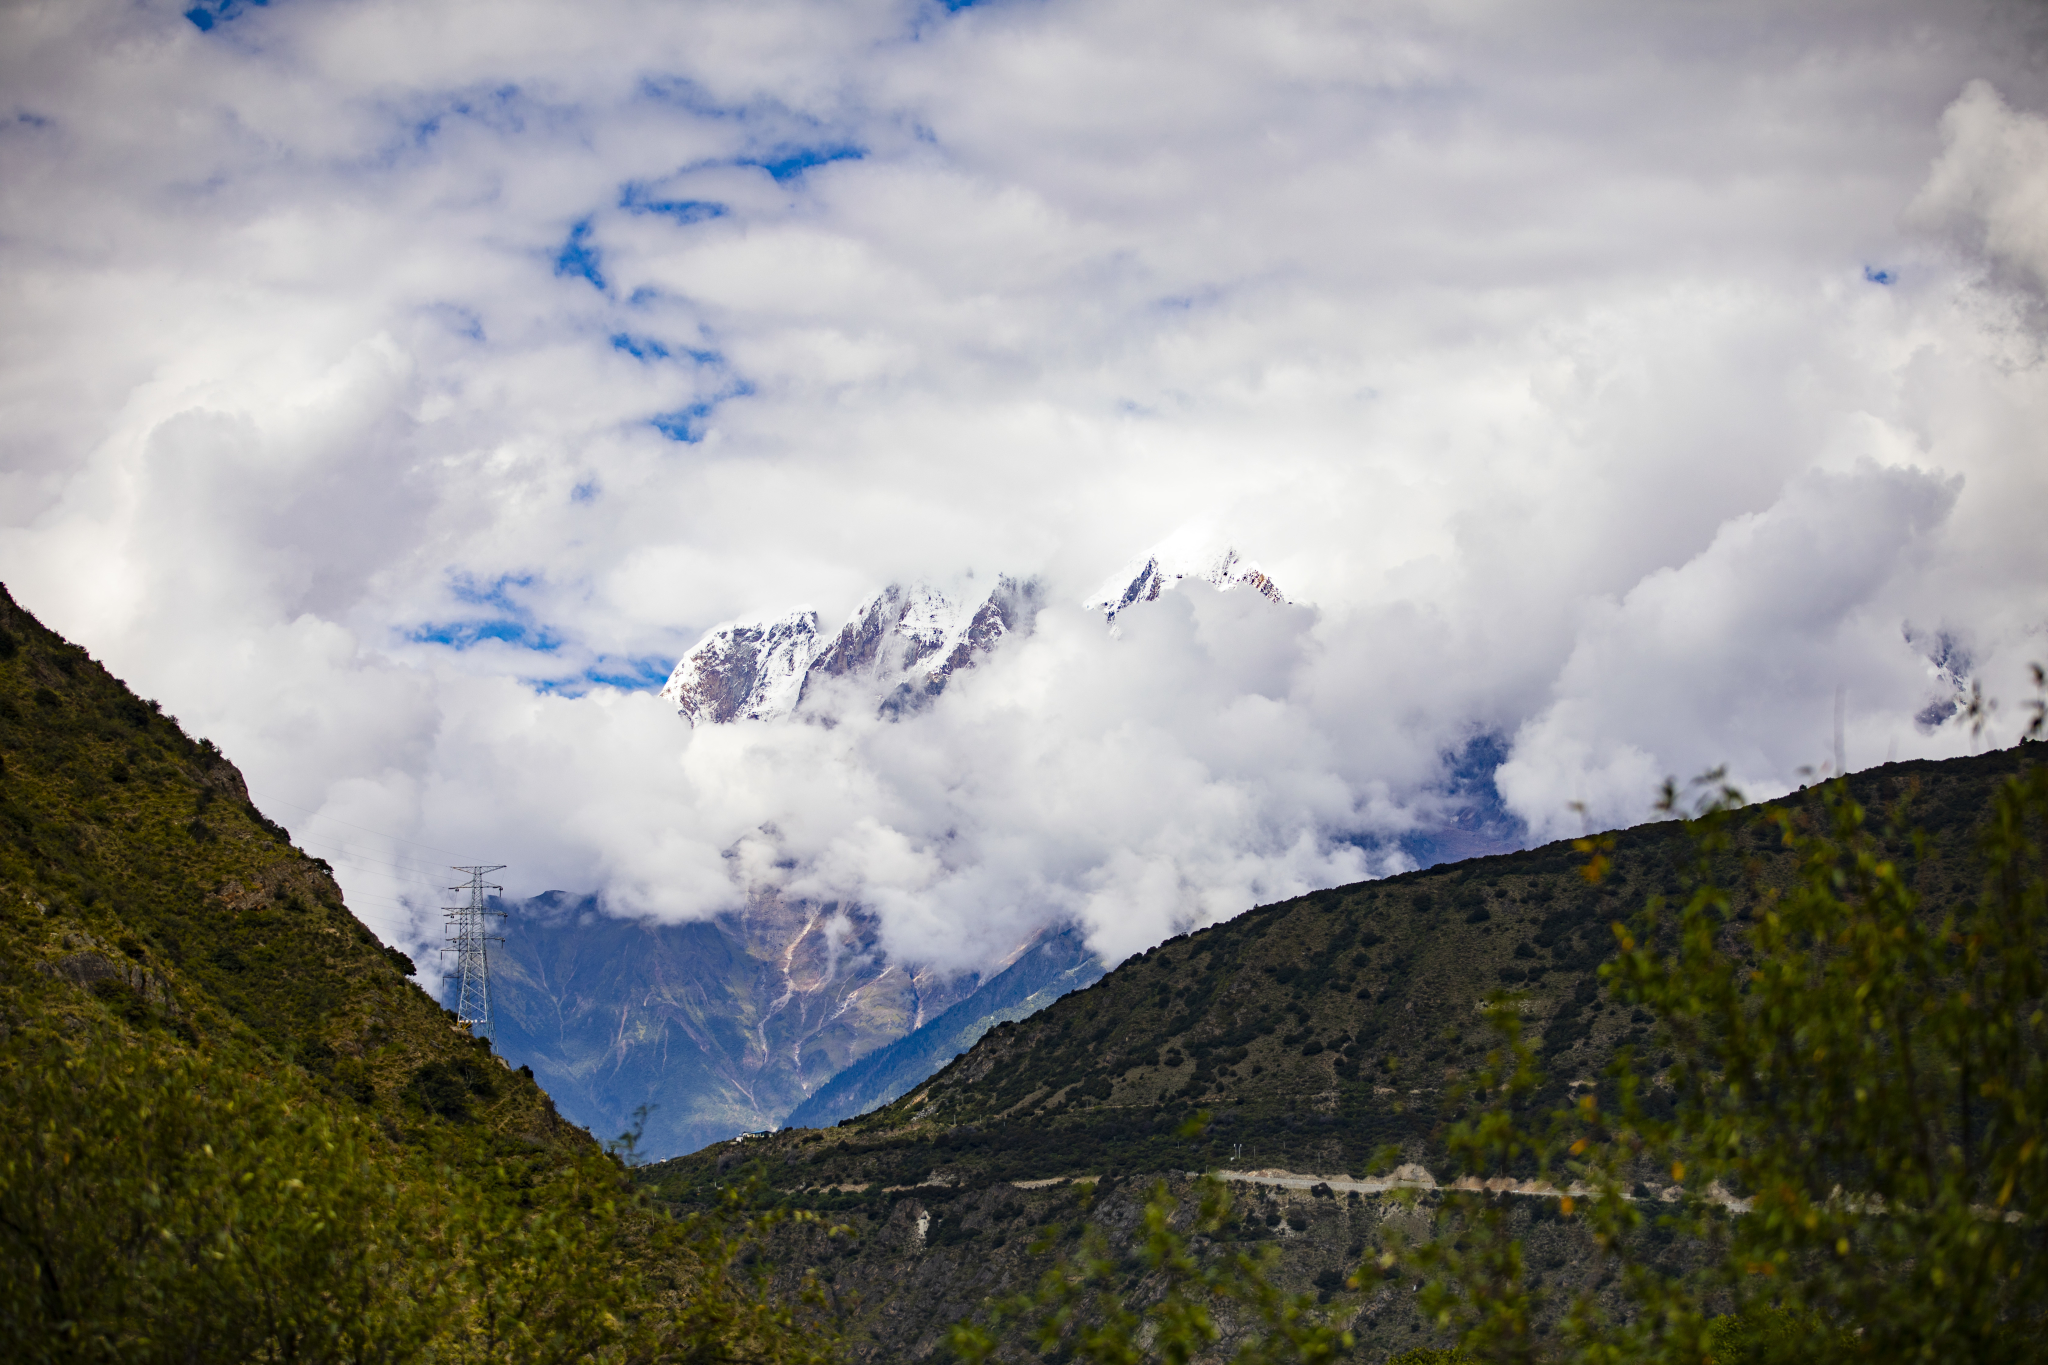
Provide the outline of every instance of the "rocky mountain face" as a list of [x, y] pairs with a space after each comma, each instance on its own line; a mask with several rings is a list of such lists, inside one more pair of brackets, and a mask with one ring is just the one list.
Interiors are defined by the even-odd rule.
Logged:
[[941, 694], [955, 673], [971, 667], [1013, 633], [1028, 633], [1039, 604], [1037, 584], [1003, 577], [986, 596], [957, 599], [929, 585], [889, 586], [862, 603], [834, 636], [822, 635], [816, 612], [802, 608], [774, 621], [718, 625], [680, 660], [661, 692], [692, 725], [786, 718], [807, 707], [816, 713], [840, 705], [867, 704], [890, 716], [920, 709]]
[[[771, 620], [727, 623], [715, 627], [679, 661], [660, 693], [693, 725], [788, 718], [802, 711], [826, 717], [847, 706], [869, 705], [891, 717], [917, 711], [938, 697], [952, 678], [1014, 635], [1029, 634], [1041, 602], [1037, 581], [999, 577], [989, 593], [956, 597], [927, 584], [890, 585], [863, 602], [835, 635], [825, 635], [816, 612], [803, 607]], [[1289, 600], [1271, 577], [1228, 545], [1169, 542], [1128, 563], [1082, 604], [1115, 626], [1118, 616], [1193, 577], [1223, 591], [1244, 587], [1279, 605]]]
[[801, 608], [780, 619], [762, 623], [731, 623], [715, 628], [678, 663], [660, 693], [693, 725], [776, 718], [794, 713], [818, 646], [819, 624], [816, 612]]
[[608, 1141], [635, 1127], [634, 1110], [646, 1105], [641, 1150], [659, 1156], [689, 1151], [738, 1133], [771, 1129], [845, 1067], [916, 1031], [974, 992], [983, 982], [974, 973], [950, 979], [887, 961], [875, 942], [873, 921], [854, 907], [766, 902], [703, 922], [655, 925], [601, 914], [595, 897], [554, 893], [505, 905], [504, 943], [491, 957], [498, 1049], [517, 1063], [527, 1064], [568, 1116]]

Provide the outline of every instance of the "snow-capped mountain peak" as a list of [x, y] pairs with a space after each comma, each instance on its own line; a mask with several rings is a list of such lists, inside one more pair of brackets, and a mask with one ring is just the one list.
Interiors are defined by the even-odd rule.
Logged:
[[815, 611], [804, 607], [768, 622], [729, 622], [715, 627], [677, 664], [659, 695], [675, 704], [692, 725], [788, 715], [795, 709], [819, 647], [819, 619]]
[[1037, 584], [1002, 577], [986, 596], [953, 596], [928, 584], [891, 585], [863, 602], [834, 636], [822, 636], [816, 613], [804, 609], [769, 623], [726, 623], [713, 629], [679, 662], [661, 692], [692, 725], [791, 716], [808, 705], [815, 710], [828, 693], [839, 706], [854, 692], [892, 717], [920, 709], [938, 695], [956, 672], [970, 667], [1014, 631], [1028, 631], [1037, 608]]
[[1152, 601], [1184, 579], [1196, 578], [1224, 591], [1244, 586], [1281, 605], [1289, 600], [1257, 563], [1241, 558], [1233, 547], [1193, 536], [1176, 536], [1128, 564], [1082, 603], [1086, 609], [1100, 611], [1113, 625], [1119, 613], [1138, 603]]
[[[693, 725], [788, 718], [802, 711], [828, 718], [865, 705], [892, 719], [918, 711], [938, 697], [955, 674], [971, 667], [1012, 633], [1029, 633], [1039, 606], [1039, 584], [1004, 576], [987, 593], [951, 593], [926, 583], [892, 584], [863, 601], [835, 634], [823, 634], [817, 612], [802, 608], [775, 619], [728, 622], [713, 628], [679, 661], [660, 693]], [[1227, 544], [1193, 531], [1178, 534], [1125, 567], [1083, 605], [1103, 613], [1114, 634], [1119, 613], [1139, 603], [1152, 601], [1186, 578], [1197, 578], [1223, 591], [1243, 586], [1280, 605], [1288, 600], [1266, 572]]]

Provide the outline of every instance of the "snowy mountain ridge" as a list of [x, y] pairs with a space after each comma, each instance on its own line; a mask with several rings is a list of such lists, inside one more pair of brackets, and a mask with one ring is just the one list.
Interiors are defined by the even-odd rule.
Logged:
[[1276, 604], [1287, 605], [1288, 598], [1258, 564], [1241, 558], [1233, 547], [1174, 538], [1124, 567], [1083, 603], [1085, 608], [1102, 612], [1113, 627], [1119, 614], [1140, 603], [1153, 601], [1186, 578], [1196, 578], [1224, 591], [1246, 586]]
[[[816, 611], [803, 607], [769, 620], [727, 622], [713, 628], [681, 658], [660, 692], [692, 726], [785, 719], [807, 709], [827, 716], [850, 704], [869, 704], [893, 719], [928, 706], [960, 670], [968, 669], [1012, 634], [1029, 634], [1040, 606], [1040, 583], [1001, 576], [986, 596], [954, 596], [930, 584], [889, 585], [860, 604], [836, 634], [824, 634]], [[1081, 604], [1087, 610], [1101, 612], [1115, 634], [1118, 615], [1194, 577], [1224, 591], [1246, 587], [1278, 605], [1288, 598], [1258, 564], [1241, 558], [1233, 547], [1196, 534], [1181, 533], [1132, 561]]]
[[729, 622], [715, 627], [679, 661], [660, 693], [693, 725], [788, 718], [826, 694], [858, 693], [890, 717], [919, 710], [940, 694], [952, 676], [992, 650], [1012, 632], [1029, 632], [1040, 602], [1037, 582], [1000, 577], [986, 597], [957, 599], [928, 584], [890, 585], [860, 604], [836, 635], [823, 635], [816, 611], [804, 608], [765, 622]]

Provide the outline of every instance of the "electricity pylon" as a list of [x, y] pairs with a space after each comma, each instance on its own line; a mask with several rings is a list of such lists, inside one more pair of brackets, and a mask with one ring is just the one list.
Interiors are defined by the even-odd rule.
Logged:
[[456, 867], [452, 870], [469, 874], [469, 882], [448, 889], [468, 892], [467, 904], [445, 908], [450, 944], [440, 950], [457, 954], [456, 970], [444, 974], [444, 980], [459, 980], [455, 1012], [460, 1023], [467, 1024], [478, 1036], [489, 1036], [493, 1028], [487, 947], [488, 941], [504, 942], [502, 937], [488, 934], [485, 917], [494, 915], [503, 920], [505, 912], [488, 908], [487, 893], [502, 893], [503, 887], [484, 883], [483, 875], [502, 869], [505, 865]]

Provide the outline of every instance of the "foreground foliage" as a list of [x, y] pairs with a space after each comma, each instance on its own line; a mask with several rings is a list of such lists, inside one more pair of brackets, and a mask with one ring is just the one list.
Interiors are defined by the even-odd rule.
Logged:
[[[978, 1365], [1001, 1358], [1005, 1327], [1020, 1324], [1036, 1349], [1109, 1365], [1157, 1359], [1182, 1365], [1215, 1349], [1229, 1324], [1250, 1328], [1245, 1344], [1231, 1358], [1240, 1365], [1321, 1365], [1351, 1348], [1352, 1338], [1323, 1319], [1312, 1295], [1287, 1293], [1276, 1286], [1271, 1273], [1279, 1255], [1271, 1244], [1252, 1250], [1203, 1250], [1200, 1237], [1220, 1231], [1230, 1212], [1230, 1194], [1219, 1180], [1201, 1180], [1196, 1205], [1185, 1214], [1161, 1184], [1155, 1187], [1144, 1208], [1144, 1236], [1134, 1267], [1112, 1256], [1099, 1229], [1085, 1231], [1079, 1251], [1048, 1268], [1035, 1289], [992, 1305], [986, 1324], [961, 1323], [950, 1332], [947, 1343], [960, 1359]], [[1133, 1290], [1143, 1284], [1144, 1310], [1132, 1308]]]
[[512, 1160], [457, 1145], [434, 1152], [395, 1146], [364, 1117], [338, 1110], [309, 1087], [262, 1076], [214, 1057], [151, 1044], [105, 1022], [64, 1036], [18, 1029], [0, 1047], [0, 1327], [15, 1360], [569, 1361], [573, 1360], [827, 1362], [835, 1344], [798, 1299], [773, 1296], [743, 1258], [777, 1216], [746, 1216], [737, 1197], [692, 1218], [670, 1221], [638, 1208], [619, 1165], [594, 1150], [566, 1159]]
[[[2035, 1359], [2048, 1317], [2048, 1062], [2043, 1007], [2048, 998], [2047, 770], [2032, 766], [2003, 783], [1980, 839], [1982, 885], [1960, 908], [1935, 917], [1912, 888], [1909, 802], [1878, 833], [1842, 783], [1828, 785], [1811, 812], [1773, 808], [1745, 817], [1732, 790], [1715, 793], [1689, 823], [1695, 846], [1690, 892], [1676, 908], [1655, 897], [1633, 923], [1614, 925], [1620, 955], [1602, 971], [1615, 994], [1654, 1013], [1674, 1064], [1651, 1072], [1626, 1052], [1566, 1110], [1532, 1115], [1524, 1102], [1540, 1082], [1510, 999], [1492, 1012], [1505, 1044], [1476, 1090], [1482, 1108], [1453, 1132], [1452, 1144], [1473, 1184], [1519, 1169], [1536, 1153], [1616, 1288], [1576, 1294], [1553, 1338], [1538, 1334], [1539, 1301], [1508, 1225], [1506, 1196], [1468, 1188], [1446, 1201], [1440, 1237], [1415, 1254], [1436, 1276], [1427, 1303], [1475, 1358], [1504, 1361], [1997, 1361]], [[1736, 857], [1743, 819], [1759, 820], [1797, 860], [1791, 879], [1774, 883]], [[1705, 1268], [1685, 1274], [1657, 1262], [1642, 1231], [1658, 1224], [1710, 1252]], [[1602, 849], [1589, 839], [1589, 878], [1601, 875]]]
[[1158, 1360], [1182, 1365], [1213, 1352], [1231, 1325], [1248, 1331], [1232, 1359], [1239, 1365], [1319, 1365], [1351, 1350], [1353, 1337], [1326, 1321], [1309, 1293], [1287, 1293], [1273, 1281], [1278, 1252], [1271, 1243], [1251, 1250], [1205, 1246], [1201, 1236], [1218, 1233], [1231, 1213], [1231, 1194], [1218, 1179], [1201, 1179], [1194, 1207], [1185, 1213], [1160, 1184], [1145, 1202], [1145, 1234], [1133, 1266], [1113, 1256], [1098, 1227], [1082, 1232], [1080, 1249], [1047, 1268], [1035, 1288], [992, 1305], [985, 1321], [957, 1324], [945, 1339], [953, 1354], [974, 1365], [1005, 1358], [1006, 1328], [1019, 1325], [1035, 1351], [1112, 1365]]

